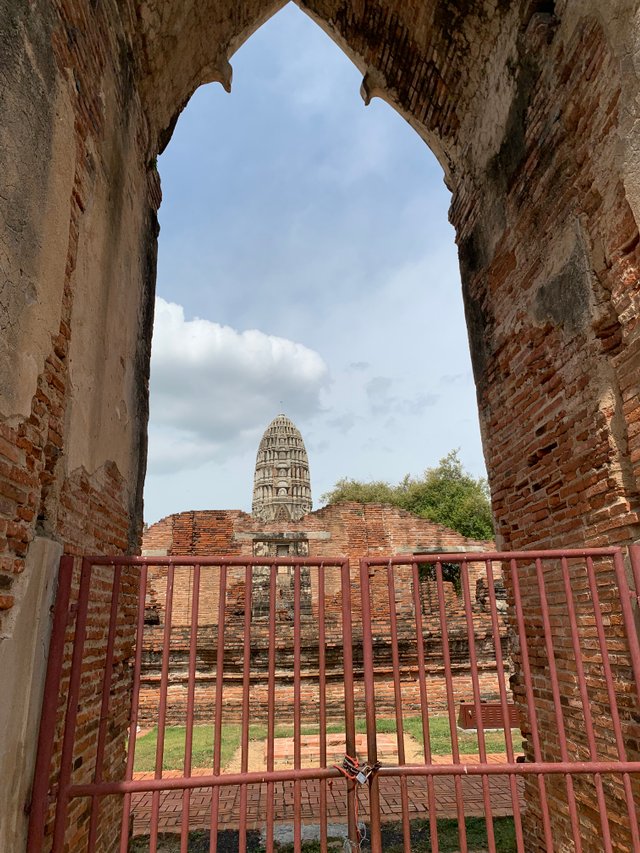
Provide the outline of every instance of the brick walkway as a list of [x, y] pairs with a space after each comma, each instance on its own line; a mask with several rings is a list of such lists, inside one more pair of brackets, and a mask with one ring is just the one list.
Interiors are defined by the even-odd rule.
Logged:
[[[180, 831], [183, 799], [183, 791], [167, 791], [160, 794], [160, 832]], [[381, 819], [385, 821], [399, 820], [401, 816], [400, 781], [396, 778], [380, 778]], [[209, 828], [211, 802], [211, 789], [199, 788], [191, 791], [189, 823], [191, 829]], [[329, 823], [346, 823], [346, 781], [337, 778], [333, 783], [327, 781], [327, 816]], [[247, 825], [250, 830], [264, 827], [267, 799], [267, 785], [263, 784], [248, 787]], [[240, 787], [232, 786], [220, 788], [220, 828], [237, 828], [239, 816]], [[434, 777], [437, 817], [456, 817], [456, 804], [453, 777]], [[507, 777], [489, 777], [492, 811], [494, 817], [512, 815], [513, 809]], [[320, 780], [305, 780], [300, 782], [303, 820], [309, 823], [319, 823]], [[481, 777], [463, 777], [462, 782], [465, 816], [484, 816]], [[407, 778], [410, 818], [427, 817], [427, 783], [424, 777]], [[274, 793], [276, 821], [289, 823], [293, 821], [294, 782], [275, 783]], [[148, 834], [152, 797], [149, 792], [133, 796], [134, 835]], [[367, 820], [369, 815], [367, 788], [359, 788], [359, 818]], [[505, 755], [489, 755], [489, 763], [501, 763], [505, 761]], [[451, 756], [439, 756], [434, 760], [439, 764], [450, 763]], [[181, 775], [178, 771], [165, 771], [164, 777], [177, 777]], [[210, 774], [210, 770], [193, 770], [193, 776]], [[135, 778], [152, 778], [153, 774], [138, 773]], [[478, 760], [473, 756], [465, 756], [466, 763], [473, 763]], [[518, 787], [521, 795], [521, 779]]]

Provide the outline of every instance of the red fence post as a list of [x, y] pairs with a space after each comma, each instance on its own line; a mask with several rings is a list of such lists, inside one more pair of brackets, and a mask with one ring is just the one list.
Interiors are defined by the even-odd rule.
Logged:
[[43, 842], [49, 799], [49, 778], [55, 733], [58, 698], [63, 664], [66, 628], [70, 617], [69, 609], [74, 558], [66, 554], [60, 561], [57, 590], [55, 601], [43, 698], [43, 704], [38, 737], [37, 753], [32, 791], [27, 846], [27, 853], [40, 853]]
[[[273, 828], [278, 817], [274, 795], [293, 783], [296, 849], [302, 845], [302, 791], [307, 779], [320, 782], [321, 844], [327, 845], [327, 780], [339, 778], [338, 768], [327, 767], [325, 566], [341, 569], [345, 731], [347, 753], [355, 754], [355, 678], [353, 670], [352, 582], [348, 561], [304, 558], [178, 557], [160, 558], [98, 557], [83, 559], [58, 786], [53, 851], [63, 850], [70, 800], [79, 797], [94, 798], [89, 838], [95, 842], [100, 798], [115, 795], [125, 798], [119, 850], [127, 849], [131, 796], [149, 792], [152, 800], [150, 847], [156, 847], [161, 792], [182, 791], [181, 847], [188, 846], [190, 792], [199, 787], [212, 789], [210, 848], [215, 850], [220, 789], [241, 788], [239, 832], [241, 850], [246, 844], [248, 787], [267, 784], [266, 823], [268, 848], [274, 849]], [[640, 693], [640, 644], [638, 640], [636, 603], [640, 586], [640, 546], [630, 547], [632, 577], [626, 573], [620, 548], [446, 555], [461, 565], [462, 613], [468, 642], [474, 705], [479, 723], [479, 762], [468, 761], [458, 746], [454, 710], [455, 678], [448, 636], [450, 621], [440, 554], [418, 559], [415, 554], [365, 558], [360, 561], [363, 673], [369, 763], [377, 760], [374, 628], [377, 642], [382, 626], [373, 623], [375, 595], [386, 575], [399, 764], [383, 766], [369, 781], [371, 853], [381, 853], [380, 783], [381, 776], [401, 787], [404, 845], [410, 849], [411, 803], [406, 792], [410, 779], [426, 778], [431, 841], [437, 850], [436, 777], [448, 778], [456, 793], [461, 848], [465, 850], [463, 779], [476, 777], [475, 787], [482, 790], [487, 824], [492, 817], [489, 779], [506, 776], [510, 787], [519, 850], [524, 849], [517, 780], [538, 780], [544, 845], [551, 850], [554, 842], [552, 820], [558, 813], [546, 799], [545, 777], [566, 778], [575, 849], [585, 837], [571, 800], [573, 777], [594, 778], [601, 823], [603, 851], [615, 849], [615, 839], [609, 839], [607, 804], [600, 778], [606, 774], [621, 774], [634, 851], [640, 844], [631, 777], [640, 773], [640, 761], [627, 760], [612, 668], [593, 557], [613, 559], [632, 671], [631, 689]], [[214, 762], [211, 775], [192, 776], [190, 754], [186, 754], [182, 776], [162, 777], [163, 733], [166, 715], [174, 572], [176, 566], [195, 566], [189, 648], [186, 753], [190, 752], [195, 703], [199, 574], [201, 565], [220, 569], [215, 706]], [[132, 779], [140, 680], [147, 565], [169, 566], [164, 635], [156, 771], [154, 779]], [[117, 616], [121, 566], [141, 566], [127, 768], [124, 779], [102, 780], [101, 768], [110, 708], [109, 689], [118, 634]], [[81, 693], [85, 635], [93, 625], [93, 567], [106, 565], [114, 569], [100, 721], [94, 752], [98, 762], [92, 781], [72, 782], [76, 718]], [[61, 560], [38, 749], [27, 851], [41, 852], [49, 807], [49, 778], [70, 609], [73, 557]], [[242, 566], [245, 574], [241, 773], [222, 774], [220, 752], [223, 702], [227, 567]], [[481, 559], [487, 567], [490, 618], [505, 735], [506, 761], [490, 765], [482, 730], [482, 690], [477, 672], [476, 625], [468, 563]], [[516, 763], [508, 733], [509, 709], [492, 561], [506, 561], [512, 577], [513, 626], [519, 635], [526, 706], [530, 717], [533, 761]], [[267, 716], [267, 771], [248, 772], [251, 671], [251, 594], [253, 565], [269, 565]], [[275, 771], [274, 739], [276, 718], [277, 568], [281, 564], [293, 569], [294, 612], [293, 616], [294, 768]], [[434, 565], [438, 612], [432, 617], [439, 623], [453, 755], [448, 764], [433, 763], [431, 753], [420, 573], [419, 563]], [[599, 760], [582, 654], [577, 592], [569, 559], [586, 559], [586, 582], [593, 607], [594, 639], [602, 655], [602, 685], [607, 691], [618, 760]], [[303, 699], [303, 614], [301, 566], [318, 567], [318, 664], [320, 711], [320, 767], [305, 767], [301, 750]], [[537, 627], [529, 625], [519, 569], [521, 560], [536, 565], [531, 577], [540, 597], [541, 640], [549, 665], [549, 680], [561, 753], [548, 760], [538, 729], [535, 688], [529, 654]], [[417, 674], [424, 741], [424, 764], [406, 765], [402, 747], [404, 687], [398, 643], [405, 639], [405, 621], [412, 633], [414, 620], [417, 644]], [[575, 661], [577, 680], [575, 696], [583, 705], [588, 757], [572, 754], [564, 723], [559, 669], [556, 665], [558, 635]], [[347, 780], [348, 838], [357, 843], [356, 803], [359, 787]], [[409, 600], [403, 591], [403, 576], [395, 567], [409, 566]], [[561, 573], [545, 574], [545, 560], [560, 560]], [[373, 567], [380, 567], [380, 578], [372, 585]], [[488, 826], [488, 847], [495, 848]], [[556, 598], [564, 590], [563, 603]]]
[[[343, 561], [341, 568], [341, 576], [343, 619], [344, 648], [343, 653], [345, 701], [345, 747], [348, 755], [355, 756], [355, 719], [354, 696], [353, 663], [353, 644], [350, 570], [348, 561]], [[356, 804], [357, 792], [355, 788], [356, 783], [348, 778], [347, 783], [347, 811], [348, 833], [349, 840], [353, 843], [357, 843], [359, 835], [356, 819]]]
[[[126, 770], [125, 771], [125, 779], [129, 781], [133, 779], [136, 743], [141, 670], [142, 666], [142, 651], [144, 635], [144, 623], [148, 568], [147, 564], [142, 564], [139, 580], [137, 623], [132, 688]], [[129, 823], [131, 811], [131, 794], [125, 794], [123, 807], [119, 853], [126, 853], [129, 845]]]
[[84, 558], [82, 562], [75, 631], [74, 635], [68, 698], [61, 757], [52, 848], [53, 853], [64, 850], [64, 845], [71, 779], [73, 767], [73, 751], [79, 702], [84, 647], [86, 632], [92, 565], [89, 559]]
[[[377, 760], [375, 694], [370, 590], [369, 583], [369, 562], [365, 559], [361, 559], [360, 566], [361, 599], [363, 646], [363, 671], [365, 698], [365, 710], [367, 735], [368, 761], [373, 766]], [[379, 787], [377, 774], [373, 774], [369, 780], [370, 832], [372, 853], [382, 853], [380, 818]]]

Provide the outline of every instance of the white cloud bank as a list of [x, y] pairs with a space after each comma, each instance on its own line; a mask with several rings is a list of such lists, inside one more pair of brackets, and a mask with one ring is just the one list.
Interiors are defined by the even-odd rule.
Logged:
[[248, 443], [253, 443], [272, 418], [283, 409], [295, 420], [303, 421], [321, 410], [321, 393], [328, 383], [328, 368], [320, 355], [302, 344], [255, 330], [241, 331], [200, 318], [186, 319], [182, 306], [157, 297], [151, 363], [151, 400], [149, 470], [152, 474], [168, 473], [205, 463], [224, 452], [225, 456], [245, 449]]

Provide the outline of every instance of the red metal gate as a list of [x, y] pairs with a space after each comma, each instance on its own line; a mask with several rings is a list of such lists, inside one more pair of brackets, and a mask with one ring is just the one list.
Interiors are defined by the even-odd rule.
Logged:
[[[350, 849], [441, 850], [444, 832], [456, 831], [460, 851], [470, 850], [466, 822], [482, 822], [485, 849], [497, 850], [495, 828], [501, 820], [513, 821], [516, 850], [640, 850], [637, 811], [639, 762], [640, 650], [633, 616], [638, 596], [630, 591], [621, 549], [477, 554], [426, 554], [362, 559], [359, 578], [344, 558], [85, 558], [79, 566], [66, 556], [61, 564], [30, 819], [28, 851], [128, 850], [131, 836], [148, 837], [148, 849], [156, 852], [162, 832], [175, 834], [181, 851], [189, 850], [194, 831], [207, 832], [209, 850], [216, 851], [222, 832], [237, 849], [275, 849], [289, 828], [296, 852], [314, 832], [324, 851], [332, 835], [344, 836]], [[631, 549], [635, 590], [640, 588], [640, 550]], [[510, 729], [516, 703], [522, 732]], [[464, 725], [477, 724], [473, 735], [457, 726], [458, 710]]]
[[[431, 850], [439, 851], [436, 784], [445, 779], [453, 784], [460, 850], [467, 852], [465, 786], [472, 799], [480, 793], [486, 826], [486, 848], [497, 850], [494, 832], [496, 781], [508, 784], [517, 850], [640, 851], [637, 776], [633, 789], [631, 775], [640, 772], [637, 713], [640, 692], [640, 653], [632, 605], [639, 597], [629, 589], [621, 549], [593, 549], [587, 550], [526, 552], [361, 560], [364, 665], [369, 762], [376, 762], [375, 638], [386, 629], [385, 618], [377, 629], [374, 603], [388, 599], [388, 627], [392, 641], [392, 668], [399, 755], [398, 765], [381, 767], [370, 783], [371, 850], [382, 851], [379, 798], [382, 781], [391, 778], [399, 779], [404, 853], [412, 850], [409, 783], [425, 780]], [[416, 645], [424, 760], [419, 764], [409, 764], [401, 750], [404, 706], [400, 660], [398, 572], [406, 571], [413, 598], [414, 640]], [[424, 618], [435, 620], [441, 633], [442, 671], [452, 751], [446, 762], [438, 763], [431, 748], [429, 681], [424, 652]], [[514, 691], [519, 707], [524, 749], [516, 749], [509, 734], [510, 705], [497, 595], [498, 576], [503, 577], [508, 597], [509, 652], [517, 679]], [[452, 634], [456, 642], [462, 635], [468, 644], [470, 671], [466, 685], [457, 683], [451, 645], [452, 622], [445, 589], [445, 566], [459, 585], [464, 621]], [[485, 588], [484, 606], [496, 664], [496, 690], [481, 682], [478, 665], [479, 617], [470, 579], [472, 573]], [[505, 747], [497, 762], [489, 759], [483, 720], [483, 699], [493, 693], [500, 710]], [[477, 722], [477, 755], [462, 755], [455, 712], [463, 691], [472, 704]], [[638, 547], [630, 549], [636, 590], [640, 588], [640, 561]], [[426, 607], [419, 595], [421, 574], [433, 593], [433, 604]], [[594, 788], [577, 796], [574, 778], [588, 778]], [[524, 802], [529, 814], [523, 815], [519, 779], [524, 783]], [[551, 780], [561, 779], [565, 786], [552, 785]], [[635, 751], [630, 761], [626, 743]], [[599, 815], [594, 824], [588, 809]], [[608, 774], [606, 795], [603, 779]]]

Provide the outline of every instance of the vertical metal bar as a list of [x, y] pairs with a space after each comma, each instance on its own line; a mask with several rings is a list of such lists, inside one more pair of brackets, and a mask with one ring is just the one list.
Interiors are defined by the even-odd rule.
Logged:
[[[344, 639], [343, 648], [344, 682], [345, 714], [345, 730], [346, 750], [348, 755], [355, 756], [355, 718], [354, 695], [353, 660], [353, 640], [351, 594], [351, 580], [349, 563], [346, 559], [341, 566], [342, 612], [343, 634]], [[359, 833], [356, 816], [357, 808], [356, 782], [348, 778], [347, 782], [347, 811], [348, 837], [352, 844], [359, 844]]]
[[49, 648], [38, 739], [31, 803], [27, 845], [27, 853], [41, 853], [43, 844], [48, 804], [49, 781], [63, 666], [66, 628], [70, 617], [69, 607], [74, 561], [72, 556], [66, 555], [61, 558], [58, 573], [53, 619]]
[[637, 604], [640, 606], [640, 545], [636, 544], [629, 547], [630, 560], [632, 569], [632, 575], [634, 583], [634, 592]]
[[[175, 567], [171, 562], [168, 567], [165, 601], [165, 622], [163, 636], [163, 645], [158, 720], [154, 777], [158, 779], [162, 778], [164, 750], [165, 729], [167, 702], [168, 680], [172, 618], [173, 598]], [[159, 813], [160, 792], [155, 790], [152, 794], [149, 848], [149, 853], [157, 853]]]
[[[624, 623], [629, 647], [631, 667], [633, 672], [638, 702], [640, 702], [640, 643], [635, 625], [631, 601], [632, 595], [628, 584], [621, 550], [617, 550], [614, 556], [614, 567], [619, 590]], [[635, 565], [633, 570], [640, 571]]]
[[[564, 763], [569, 760], [565, 727], [561, 704], [561, 699], [550, 618], [541, 558], [535, 560], [537, 582], [540, 596], [541, 612], [544, 631], [545, 645], [547, 656], [556, 723], [558, 730], [558, 737], [561, 759]], [[582, 850], [572, 774], [567, 773], [565, 776], [569, 814], [573, 838], [577, 853]]]
[[53, 853], [61, 853], [64, 848], [65, 833], [69, 799], [68, 792], [72, 773], [73, 753], [80, 692], [84, 645], [85, 641], [92, 566], [89, 560], [83, 558], [81, 571], [75, 632], [69, 684], [69, 690], [58, 782], [58, 797], [55, 816], [52, 849]]
[[[294, 572], [294, 696], [294, 769], [299, 770], [301, 766], [301, 687], [300, 683], [301, 677], [300, 593], [300, 565], [296, 563], [293, 568]], [[301, 831], [302, 827], [301, 790], [301, 783], [299, 779], [294, 779], [294, 853], [300, 853], [302, 841]]]
[[[325, 607], [325, 585], [324, 566], [321, 562], [318, 568], [318, 633], [319, 655], [319, 708], [320, 764], [321, 768], [326, 768], [327, 764], [326, 677], [326, 654]], [[328, 841], [327, 812], [327, 781], [323, 777], [320, 781], [320, 845], [322, 850], [326, 849]]]
[[[620, 594], [620, 600], [631, 661], [631, 666], [636, 688], [636, 699], [640, 705], [640, 643], [638, 639], [638, 633], [631, 605], [632, 594], [628, 584], [622, 557], [622, 552], [618, 550], [615, 555], [613, 561]], [[640, 564], [638, 560], [639, 553], [637, 546], [631, 549], [631, 564], [635, 584], [640, 580]], [[632, 833], [637, 833], [637, 824], [631, 819]], [[636, 586], [634, 597], [640, 593], [640, 589]], [[640, 603], [640, 598], [635, 599]]]
[[[393, 676], [398, 760], [400, 765], [406, 765], [404, 745], [403, 717], [402, 706], [402, 695], [400, 681], [400, 670], [398, 644], [398, 636], [395, 591], [394, 572], [393, 564], [390, 560], [387, 566], [387, 582], [391, 639]], [[411, 853], [411, 833], [409, 819], [407, 781], [405, 775], [399, 778], [400, 787], [404, 853]]]
[[[535, 761], [538, 762], [542, 761], [537, 718], [533, 693], [530, 664], [528, 650], [528, 643], [524, 619], [517, 563], [516, 559], [510, 559], [510, 568], [518, 632], [524, 677], [526, 699]], [[545, 778], [543, 774], [537, 775], [540, 798], [541, 815], [547, 851], [554, 850], [546, 788]]]
[[[220, 567], [217, 642], [214, 733], [213, 756], [213, 775], [220, 775], [221, 769], [222, 712], [223, 702], [224, 652], [227, 570], [227, 565], [223, 562]], [[211, 816], [210, 823], [210, 851], [216, 851], [217, 847], [220, 789], [217, 784], [212, 790]]]
[[[136, 638], [129, 730], [125, 780], [130, 781], [133, 777], [137, 729], [138, 711], [144, 632], [144, 624], [148, 567], [146, 563], [141, 568], [139, 584]], [[127, 853], [129, 846], [129, 824], [131, 808], [131, 793], [124, 794], [119, 853]]]
[[[193, 586], [192, 591], [190, 636], [187, 689], [187, 707], [185, 741], [184, 772], [185, 777], [191, 777], [192, 762], [193, 732], [195, 697], [196, 665], [199, 619], [199, 602], [201, 566], [196, 562], [192, 567]], [[191, 790], [186, 788], [183, 793], [180, 845], [180, 853], [187, 853], [189, 836], [190, 800]]]
[[[252, 565], [248, 564], [245, 570], [245, 596], [244, 629], [243, 674], [241, 749], [241, 773], [248, 773], [250, 701], [251, 631], [252, 603]], [[240, 853], [246, 852], [247, 840], [247, 784], [242, 784], [240, 791], [239, 849]]]
[[[487, 559], [485, 562], [492, 628], [499, 688], [500, 700], [503, 722], [507, 760], [509, 764], [514, 764], [514, 755], [505, 680], [505, 674], [498, 617], [492, 561]], [[524, 853], [524, 843], [518, 786], [514, 774], [509, 774], [509, 781], [518, 853]]]
[[[460, 764], [460, 759], [455, 712], [455, 702], [453, 686], [445, 602], [441, 561], [439, 559], [436, 563], [436, 578], [440, 626], [442, 641], [446, 688], [448, 717], [451, 739], [453, 764]], [[454, 779], [454, 786], [457, 810], [459, 838], [461, 853], [467, 853], [468, 849], [467, 841], [462, 786], [460, 776], [456, 775]]]
[[[103, 776], [103, 767], [109, 709], [110, 692], [113, 673], [113, 663], [115, 639], [119, 600], [122, 565], [118, 564], [114, 568], [111, 595], [111, 605], [109, 617], [107, 643], [103, 676], [102, 680], [101, 703], [96, 753], [96, 763], [93, 776], [94, 783], [101, 783]], [[99, 811], [101, 800], [99, 796], [92, 797], [88, 842], [88, 850], [94, 850], [96, 846], [96, 841]]]
[[[608, 703], [611, 710], [612, 723], [619, 760], [626, 761], [627, 757], [620, 719], [613, 677], [602, 616], [597, 583], [592, 557], [587, 557], [587, 576], [593, 607], [599, 646], [601, 651], [602, 663], [608, 697]], [[628, 773], [623, 773], [622, 776], [634, 850], [640, 850], [640, 832], [638, 826], [638, 817], [634, 800], [630, 777]]]
[[[376, 722], [373, 647], [371, 619], [371, 604], [369, 582], [369, 565], [366, 559], [360, 559], [360, 568], [361, 602], [362, 616], [363, 650], [363, 672], [364, 680], [368, 759], [369, 763], [373, 764], [377, 762]], [[370, 828], [372, 853], [382, 853], [380, 818], [379, 785], [378, 777], [374, 774], [369, 781]]]
[[[413, 595], [416, 629], [418, 668], [418, 675], [420, 694], [425, 765], [432, 765], [428, 698], [426, 684], [426, 671], [424, 649], [424, 636], [418, 565], [416, 561], [412, 563], [413, 584]], [[437, 827], [437, 814], [434, 779], [432, 775], [426, 776], [429, 814], [429, 824], [432, 853], [439, 853], [439, 847]]]
[[[460, 565], [463, 599], [466, 621], [473, 696], [478, 728], [478, 746], [480, 762], [486, 764], [487, 758], [484, 727], [482, 717], [481, 700], [475, 644], [475, 631], [471, 606], [471, 600], [467, 561], [463, 560]], [[494, 853], [496, 846], [491, 805], [489, 781], [487, 775], [481, 777], [488, 846], [490, 853]]]
[[[564, 588], [573, 650], [578, 678], [578, 684], [583, 710], [587, 740], [591, 760], [596, 761], [598, 757], [593, 722], [582, 657], [582, 652], [578, 630], [576, 613], [567, 558], [562, 556], [561, 564]], [[603, 847], [605, 853], [612, 853], [611, 839], [601, 774], [595, 773], [594, 778], [601, 824]]]
[[[276, 567], [273, 563], [270, 567], [270, 586], [268, 644], [268, 676], [267, 699], [267, 771], [274, 771], [275, 704], [276, 623]], [[266, 853], [273, 853], [274, 849], [274, 783], [270, 781], [267, 785], [267, 812]]]

